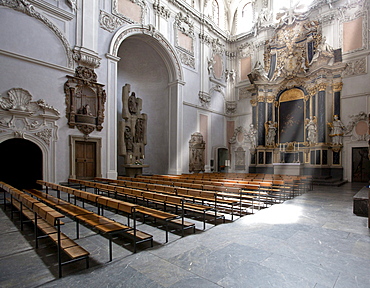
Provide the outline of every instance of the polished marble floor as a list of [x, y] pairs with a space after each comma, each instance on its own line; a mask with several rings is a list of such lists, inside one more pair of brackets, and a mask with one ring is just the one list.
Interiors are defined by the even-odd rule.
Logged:
[[[209, 223], [203, 232], [201, 222], [197, 223], [197, 232], [193, 234], [189, 233], [184, 237], [175, 231], [169, 235], [169, 242], [165, 244], [165, 233], [163, 229], [142, 223], [138, 228], [154, 235], [155, 244], [153, 248], [143, 245], [138, 253], [132, 254], [132, 244], [118, 238], [113, 245], [113, 262], [108, 262], [108, 240], [86, 228], [81, 226], [81, 237], [76, 241], [91, 253], [91, 265], [89, 269], [84, 269], [84, 263], [76, 263], [63, 268], [64, 277], [58, 280], [55, 249], [46, 239], [37, 251], [33, 248], [34, 244], [32, 227], [26, 225], [24, 231], [20, 231], [19, 222], [16, 215], [12, 221], [8, 209], [0, 208], [0, 287], [170, 287], [308, 287], [315, 288], [332, 287], [337, 288], [370, 287], [370, 231], [367, 227], [367, 218], [357, 216], [352, 213], [352, 197], [365, 185], [361, 183], [348, 183], [340, 187], [314, 186], [314, 190], [290, 200], [228, 223], [215, 226]], [[66, 221], [63, 231], [72, 238], [75, 232], [74, 223]], [[118, 218], [122, 216], [107, 215]]]

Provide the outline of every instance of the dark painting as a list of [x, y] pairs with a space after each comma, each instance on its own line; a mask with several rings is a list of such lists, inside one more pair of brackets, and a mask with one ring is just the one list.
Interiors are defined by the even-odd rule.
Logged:
[[293, 141], [302, 142], [304, 141], [304, 104], [303, 99], [297, 99], [299, 100], [294, 100], [280, 103], [279, 118], [279, 137], [280, 143], [293, 142]]

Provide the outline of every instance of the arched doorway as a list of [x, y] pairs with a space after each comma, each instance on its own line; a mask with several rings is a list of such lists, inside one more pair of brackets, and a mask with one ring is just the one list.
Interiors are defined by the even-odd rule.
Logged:
[[19, 189], [28, 188], [40, 188], [36, 184], [36, 180], [43, 179], [43, 157], [41, 149], [37, 145], [30, 141], [18, 138], [13, 138], [0, 143], [0, 151], [3, 151], [2, 156], [2, 165], [0, 165], [0, 180], [9, 184]]

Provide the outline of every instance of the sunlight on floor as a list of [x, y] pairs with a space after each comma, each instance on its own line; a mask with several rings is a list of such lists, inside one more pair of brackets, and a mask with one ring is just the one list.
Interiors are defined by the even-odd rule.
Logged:
[[[290, 224], [298, 222], [299, 217], [302, 215], [302, 208], [297, 206], [289, 205], [284, 205], [284, 207], [281, 205], [276, 205], [265, 210], [260, 211], [250, 217], [245, 217], [241, 222], [246, 225], [253, 224]], [[279, 210], [279, 213], [276, 213], [276, 210]], [[274, 213], [272, 218], [271, 213]]]

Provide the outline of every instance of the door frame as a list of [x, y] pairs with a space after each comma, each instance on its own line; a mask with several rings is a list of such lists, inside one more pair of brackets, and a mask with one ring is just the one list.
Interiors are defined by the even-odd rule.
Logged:
[[96, 143], [96, 165], [95, 169], [96, 173], [96, 177], [102, 177], [101, 166], [101, 150], [102, 144], [101, 146], [102, 139], [100, 138], [96, 138], [90, 137], [86, 138], [82, 136], [78, 136], [70, 135], [70, 173], [69, 178], [76, 179], [76, 165], [75, 161], [76, 153], [76, 142], [92, 142]]

